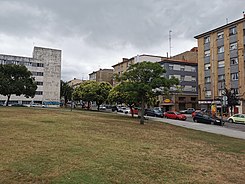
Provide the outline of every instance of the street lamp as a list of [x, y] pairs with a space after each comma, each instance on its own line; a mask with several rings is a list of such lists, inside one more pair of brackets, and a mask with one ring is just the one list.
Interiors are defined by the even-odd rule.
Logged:
[[[221, 100], [220, 99], [221, 103], [221, 126], [223, 126], [223, 105], [226, 105], [227, 97], [228, 96], [224, 96], [224, 91], [223, 93], [222, 89], [224, 89], [225, 85], [225, 81], [224, 78], [221, 82]], [[224, 87], [223, 86], [224, 83]]]

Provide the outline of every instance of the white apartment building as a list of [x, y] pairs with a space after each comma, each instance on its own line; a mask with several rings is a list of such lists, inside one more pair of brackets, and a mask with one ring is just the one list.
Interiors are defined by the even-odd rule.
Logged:
[[[61, 50], [52, 49], [48, 48], [34, 47], [33, 53], [33, 57], [25, 57], [8, 55], [0, 54], [0, 64], [10, 64], [25, 65], [29, 71], [31, 71], [36, 82], [38, 87], [34, 98], [27, 98], [22, 95], [21, 96], [11, 95], [9, 104], [14, 104], [18, 103], [21, 104], [28, 105], [32, 103], [37, 103], [49, 106], [59, 106], [60, 102], [60, 91], [61, 69]], [[4, 104], [7, 98], [8, 97], [0, 95], [0, 104]]]

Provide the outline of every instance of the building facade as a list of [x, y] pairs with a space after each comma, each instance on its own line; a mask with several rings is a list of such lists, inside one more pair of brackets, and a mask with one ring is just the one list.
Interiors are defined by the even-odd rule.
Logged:
[[189, 108], [193, 108], [197, 109], [198, 107], [197, 103], [198, 101], [198, 71], [197, 62], [193, 62], [189, 61], [172, 59], [165, 59], [158, 63], [160, 63], [162, 67], [166, 70], [165, 77], [169, 79], [172, 77], [178, 78], [180, 82], [179, 86], [178, 84], [178, 89], [174, 87], [173, 86], [170, 90], [170, 94], [168, 95], [160, 96], [159, 99], [159, 106], [163, 108], [165, 112], [166, 111], [173, 110], [177, 111], [182, 110]]
[[77, 87], [81, 84], [87, 80], [83, 80], [75, 78], [74, 79], [67, 82], [69, 86], [75, 89]]
[[[166, 57], [150, 55], [142, 54], [143, 55], [138, 55], [133, 57], [129, 59], [128, 58], [124, 58], [123, 57], [122, 62], [120, 62], [112, 66], [113, 68], [113, 74], [117, 74], [117, 75], [121, 76], [123, 72], [125, 72], [131, 64], [135, 64], [136, 63], [145, 61], [154, 62], [159, 62], [163, 59], [166, 58]], [[115, 81], [113, 81], [113, 86], [114, 86], [118, 83]]]
[[89, 74], [89, 80], [100, 82], [107, 82], [111, 84], [112, 86], [113, 82], [113, 69], [101, 69], [97, 71], [95, 71]]
[[245, 15], [243, 18], [214, 29], [206, 32], [199, 35], [195, 36], [198, 42], [198, 66], [199, 76], [198, 80], [199, 88], [199, 103], [203, 106], [209, 106], [213, 102], [221, 107], [220, 102], [216, 100], [221, 98], [225, 87], [232, 90], [240, 99], [240, 105], [237, 106], [237, 112], [245, 113], [245, 67], [244, 63], [245, 59], [245, 53], [244, 49], [245, 39]]
[[[7, 55], [0, 54], [0, 64], [10, 64], [25, 65], [30, 72], [31, 70], [33, 77], [34, 77], [38, 87], [34, 98], [25, 98], [22, 94], [21, 96], [11, 95], [9, 104], [14, 104], [18, 103], [21, 104], [28, 105], [32, 103], [36, 103], [43, 104], [49, 106], [59, 106], [60, 102], [60, 91], [61, 69], [61, 50], [51, 49], [48, 48], [34, 47], [33, 53], [33, 57], [26, 57]], [[0, 102], [1, 104], [5, 103], [7, 97], [0, 95]]]

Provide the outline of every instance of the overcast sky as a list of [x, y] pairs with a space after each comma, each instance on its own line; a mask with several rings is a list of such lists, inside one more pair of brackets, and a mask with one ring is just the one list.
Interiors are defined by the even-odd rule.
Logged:
[[230, 22], [242, 18], [242, 12], [245, 11], [245, 0], [187, 0], [183, 1], [177, 0], [0, 0], [0, 54], [5, 54], [32, 57], [32, 51], [34, 46], [53, 48], [62, 50], [62, 79], [66, 81], [76, 78], [83, 79], [88, 79], [88, 74], [101, 68], [111, 68], [112, 65], [122, 61], [122, 58], [130, 58], [139, 54], [147, 54], [165, 56], [169, 49], [169, 30], [172, 30], [172, 55], [178, 54], [198, 45], [193, 37], [199, 34], [222, 25], [226, 24], [226, 18]]

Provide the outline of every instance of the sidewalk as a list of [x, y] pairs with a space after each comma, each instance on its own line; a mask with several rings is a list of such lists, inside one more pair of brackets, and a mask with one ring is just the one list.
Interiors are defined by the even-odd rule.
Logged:
[[213, 133], [227, 136], [235, 138], [244, 139], [245, 141], [245, 132], [240, 131], [231, 129], [225, 127], [213, 125], [198, 123], [197, 123], [186, 121], [175, 120], [162, 118], [158, 118], [150, 117], [148, 115], [148, 118], [154, 121], [158, 121], [168, 123], [174, 125], [183, 127], [191, 129], [203, 131]]

